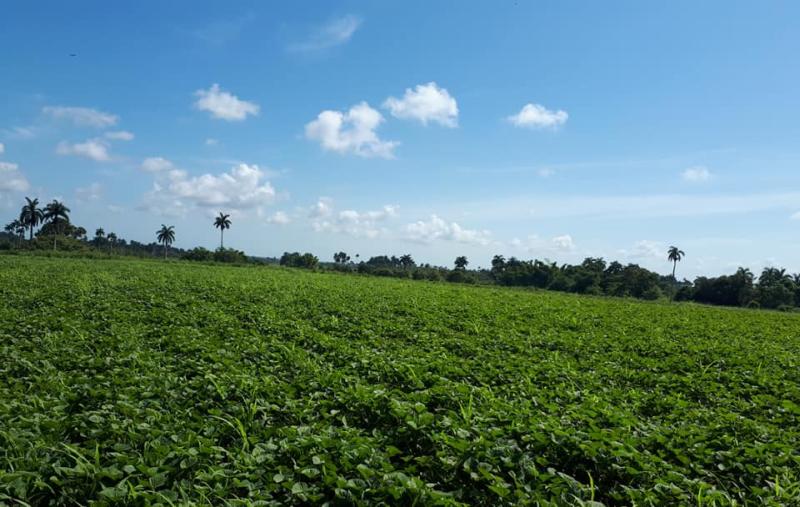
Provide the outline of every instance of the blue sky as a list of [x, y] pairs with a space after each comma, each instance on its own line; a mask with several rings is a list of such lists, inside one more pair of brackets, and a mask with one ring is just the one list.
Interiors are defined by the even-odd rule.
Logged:
[[456, 255], [467, 254], [473, 266], [487, 266], [492, 254], [573, 262], [590, 255], [635, 262], [667, 274], [665, 249], [675, 243], [688, 253], [679, 270], [686, 276], [727, 272], [741, 264], [756, 269], [772, 263], [800, 272], [800, 127], [799, 4], [791, 2], [369, 2], [309, 2], [278, 6], [260, 2], [12, 2], [6, 3], [0, 23], [0, 144], [0, 213], [12, 220], [24, 195], [65, 199], [76, 222], [91, 231], [101, 226], [126, 238], [149, 242], [162, 222], [177, 226], [176, 246], [217, 245], [210, 217], [221, 210], [235, 216], [226, 244], [255, 255], [278, 255], [286, 250], [310, 250], [326, 260], [338, 249], [362, 255], [412, 253], [418, 261], [449, 264]]

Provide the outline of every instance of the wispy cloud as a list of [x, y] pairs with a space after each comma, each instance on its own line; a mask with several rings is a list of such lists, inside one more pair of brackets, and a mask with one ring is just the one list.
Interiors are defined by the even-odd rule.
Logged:
[[57, 106], [46, 106], [41, 110], [44, 114], [55, 119], [60, 119], [69, 121], [78, 126], [84, 126], [102, 128], [113, 126], [118, 122], [118, 116], [91, 108], [79, 107]]
[[288, 46], [288, 51], [301, 52], [306, 52], [322, 50], [348, 42], [352, 37], [362, 23], [362, 19], [354, 15], [347, 15], [342, 17], [333, 19], [324, 25], [318, 28], [304, 41], [292, 44]]
[[699, 183], [707, 181], [712, 178], [712, 174], [706, 167], [702, 166], [695, 166], [685, 169], [681, 174], [681, 176], [684, 181], [695, 183]]
[[223, 45], [238, 38], [241, 33], [255, 18], [254, 13], [249, 13], [237, 18], [216, 20], [204, 25], [189, 31], [194, 37], [210, 45], [219, 46]]
[[64, 141], [60, 142], [56, 149], [56, 153], [60, 155], [70, 155], [79, 156], [102, 162], [110, 160], [109, 146], [107, 142], [100, 138], [93, 138], [80, 143], [71, 144]]

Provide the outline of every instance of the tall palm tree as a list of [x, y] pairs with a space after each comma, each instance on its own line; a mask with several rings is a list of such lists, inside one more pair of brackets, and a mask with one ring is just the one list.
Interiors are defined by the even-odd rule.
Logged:
[[109, 243], [110, 251], [112, 253], [113, 253], [113, 249], [116, 243], [118, 238], [116, 234], [112, 232], [108, 234], [107, 238]]
[[674, 281], [675, 279], [675, 273], [677, 262], [681, 261], [685, 254], [682, 250], [675, 246], [670, 246], [668, 250], [668, 260], [673, 262], [673, 270], [672, 275]]
[[62, 203], [55, 199], [45, 207], [43, 216], [45, 220], [51, 223], [54, 228], [53, 241], [54, 250], [57, 250], [57, 235], [62, 234], [64, 228], [69, 222], [69, 213], [72, 211]]
[[223, 237], [225, 229], [230, 229], [231, 225], [230, 215], [220, 212], [218, 216], [215, 219], [213, 224], [215, 228], [221, 229], [220, 230], [221, 237], [220, 242], [220, 248], [223, 249], [224, 248]]
[[175, 238], [174, 226], [167, 226], [162, 223], [161, 229], [157, 231], [157, 238], [158, 242], [164, 244], [164, 254], [165, 260], [167, 257], [168, 249], [170, 245], [174, 242]]
[[31, 199], [25, 196], [26, 203], [21, 210], [19, 219], [23, 226], [29, 229], [30, 234], [29, 238], [32, 242], [33, 236], [33, 231], [44, 219], [44, 211], [38, 207], [39, 203], [39, 199]]

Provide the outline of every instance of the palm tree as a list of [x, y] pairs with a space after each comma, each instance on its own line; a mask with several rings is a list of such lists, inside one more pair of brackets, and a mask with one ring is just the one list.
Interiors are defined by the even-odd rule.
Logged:
[[118, 239], [116, 234], [112, 232], [108, 234], [107, 238], [109, 242], [110, 250], [111, 253], [113, 253], [113, 249], [116, 243], [117, 239]]
[[460, 270], [466, 269], [466, 267], [469, 263], [466, 256], [460, 256], [455, 259], [454, 265], [455, 264], [455, 269], [462, 269]]
[[62, 203], [55, 199], [44, 208], [44, 219], [52, 224], [54, 228], [53, 241], [54, 250], [57, 250], [57, 235], [63, 233], [64, 226], [69, 223], [69, 213], [72, 211]]
[[167, 257], [168, 249], [170, 245], [174, 242], [175, 238], [174, 226], [167, 226], [162, 223], [161, 229], [157, 231], [157, 238], [158, 242], [164, 244], [164, 254], [165, 260]]
[[31, 199], [25, 196], [26, 203], [21, 210], [19, 219], [23, 226], [29, 229], [30, 233], [29, 239], [32, 241], [34, 228], [42, 222], [44, 217], [44, 212], [38, 207], [39, 201], [38, 199]]
[[673, 262], [673, 270], [672, 275], [674, 281], [675, 279], [675, 273], [677, 262], [681, 261], [685, 254], [682, 250], [675, 246], [670, 246], [668, 250], [668, 261]]
[[220, 212], [218, 216], [215, 219], [213, 224], [215, 228], [221, 229], [220, 230], [221, 237], [220, 242], [220, 249], [224, 249], [223, 237], [225, 229], [230, 229], [231, 225], [230, 215]]

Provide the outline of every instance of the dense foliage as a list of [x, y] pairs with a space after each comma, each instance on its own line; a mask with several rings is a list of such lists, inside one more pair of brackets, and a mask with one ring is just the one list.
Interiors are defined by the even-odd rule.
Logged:
[[0, 256], [0, 503], [85, 504], [98, 500], [108, 504], [331, 504], [445, 505], [480, 504], [733, 505], [797, 505], [800, 500], [800, 315], [580, 296], [566, 294], [325, 274], [277, 268], [235, 268], [189, 263]]

